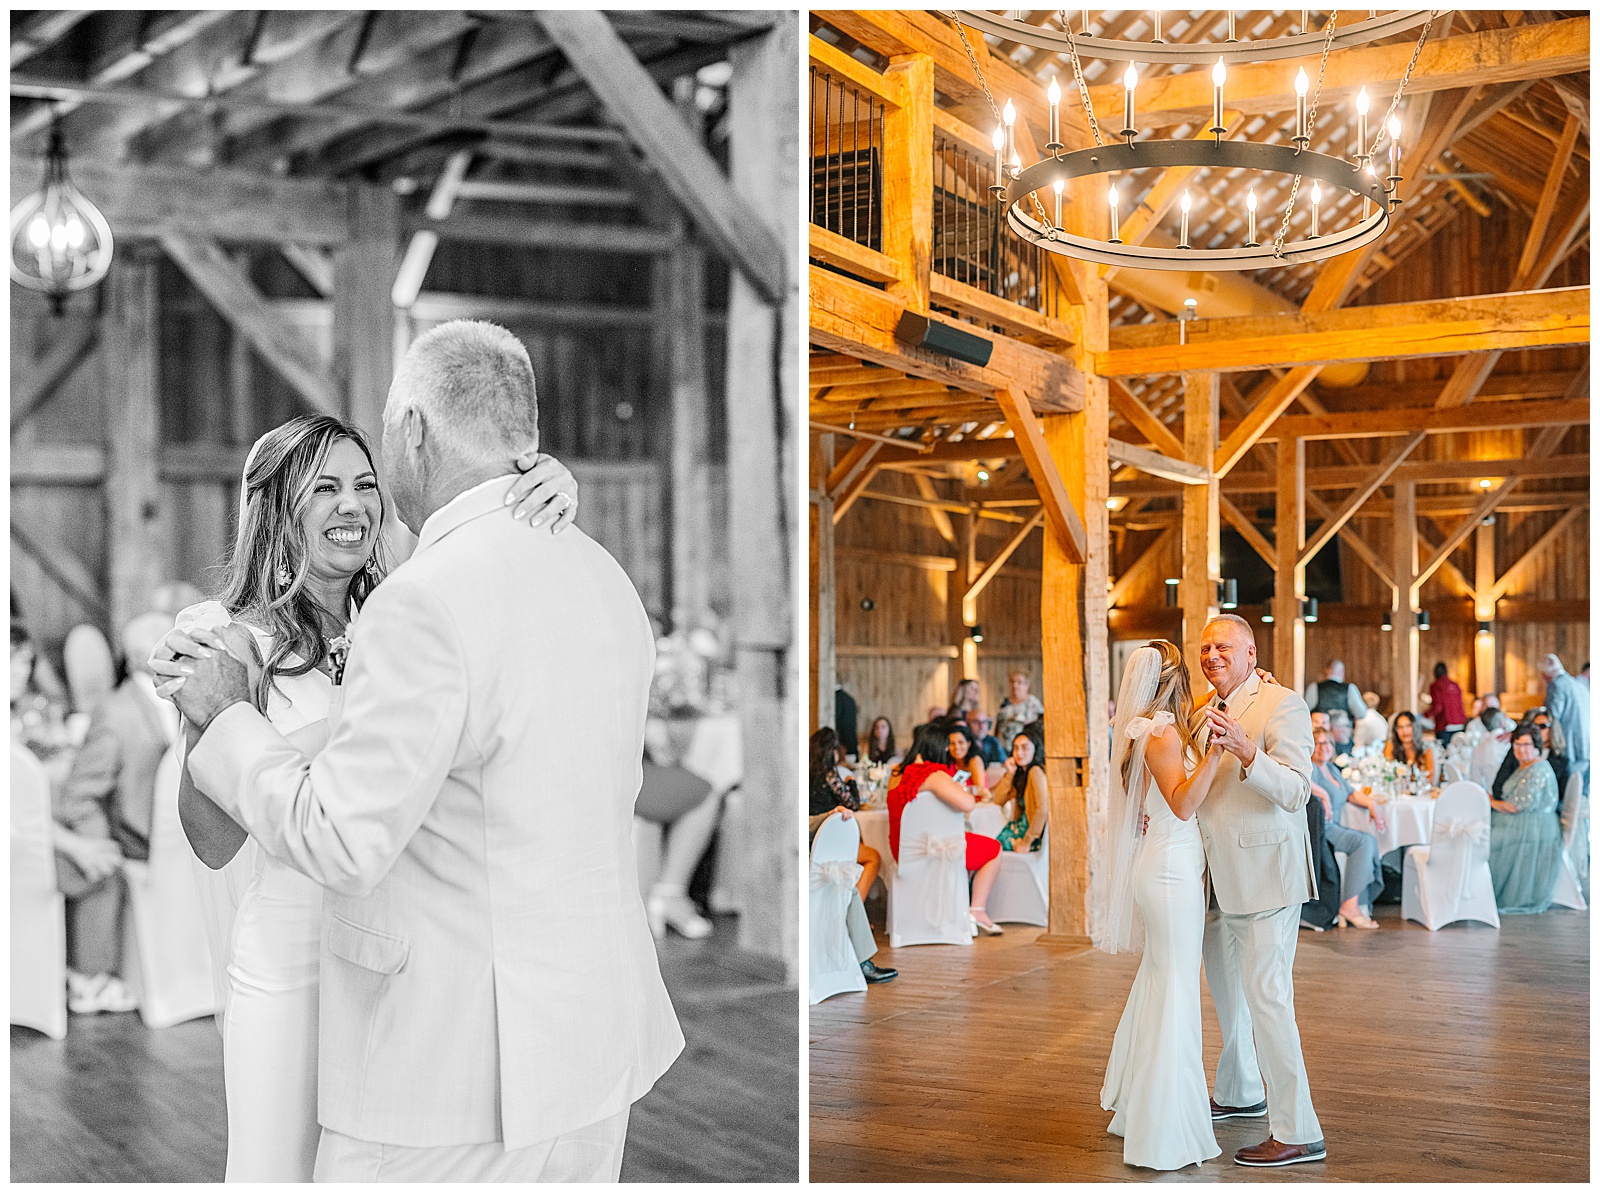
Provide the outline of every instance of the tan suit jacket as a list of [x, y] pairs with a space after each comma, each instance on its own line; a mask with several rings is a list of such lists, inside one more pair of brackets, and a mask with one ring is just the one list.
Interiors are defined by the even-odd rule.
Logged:
[[[468, 491], [428, 519], [413, 557], [381, 583], [360, 614], [345, 682], [343, 712], [324, 751], [309, 761], [248, 705], [230, 706], [210, 724], [189, 759], [196, 785], [243, 823], [259, 844], [325, 886], [318, 1117], [323, 1126], [358, 1139], [421, 1148], [492, 1142], [518, 1148], [596, 1123], [640, 1099], [680, 1053], [684, 1042], [663, 983], [639, 892], [631, 836], [654, 651], [646, 613], [620, 565], [582, 532], [532, 533], [501, 505], [508, 477]], [[577, 765], [562, 779], [548, 765], [553, 742]]]
[[1227, 699], [1227, 709], [1257, 746], [1256, 759], [1244, 774], [1237, 758], [1224, 753], [1219, 772], [1197, 814], [1217, 906], [1226, 914], [1248, 914], [1301, 904], [1315, 896], [1315, 867], [1305, 810], [1310, 794], [1312, 734], [1309, 710], [1301, 696], [1285, 687], [1264, 683], [1254, 673]]

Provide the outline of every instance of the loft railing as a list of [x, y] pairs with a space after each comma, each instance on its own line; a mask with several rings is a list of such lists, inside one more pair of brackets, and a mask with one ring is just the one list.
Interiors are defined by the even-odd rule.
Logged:
[[875, 95], [851, 81], [840, 78], [813, 62], [809, 71], [811, 171], [810, 223], [878, 252], [882, 249], [884, 103]]

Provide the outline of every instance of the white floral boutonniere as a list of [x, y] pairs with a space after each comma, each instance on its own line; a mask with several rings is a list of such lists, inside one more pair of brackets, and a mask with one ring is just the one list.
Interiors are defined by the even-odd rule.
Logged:
[[334, 686], [341, 686], [352, 643], [347, 635], [341, 635], [328, 641], [328, 645], [331, 667], [332, 682]]

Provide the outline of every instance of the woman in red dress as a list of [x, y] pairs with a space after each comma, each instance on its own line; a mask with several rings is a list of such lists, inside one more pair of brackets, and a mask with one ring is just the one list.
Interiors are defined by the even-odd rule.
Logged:
[[[978, 801], [953, 778], [954, 767], [949, 760], [949, 729], [945, 723], [934, 722], [920, 727], [896, 786], [888, 792], [889, 835], [891, 850], [898, 861], [901, 819], [905, 807], [920, 793], [929, 791], [948, 806], [968, 813]], [[970, 913], [972, 922], [981, 934], [1000, 935], [1004, 931], [990, 919], [985, 908], [987, 896], [998, 874], [1000, 850], [999, 841], [970, 831], [966, 835], [966, 869], [973, 874]]]

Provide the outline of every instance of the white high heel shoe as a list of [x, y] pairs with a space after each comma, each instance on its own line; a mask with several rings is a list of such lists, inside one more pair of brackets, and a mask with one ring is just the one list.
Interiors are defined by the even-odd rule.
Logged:
[[659, 894], [654, 892], [647, 897], [645, 906], [651, 933], [657, 940], [664, 939], [668, 928], [691, 940], [703, 939], [714, 931], [713, 924], [698, 913], [693, 903], [685, 893]]

